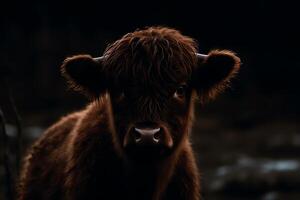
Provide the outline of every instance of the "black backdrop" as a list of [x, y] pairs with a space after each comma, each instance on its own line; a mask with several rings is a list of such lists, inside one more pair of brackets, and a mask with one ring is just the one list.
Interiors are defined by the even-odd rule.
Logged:
[[285, 1], [258, 0], [248, 1], [175, 1], [167, 3], [162, 1], [116, 2], [96, 1], [98, 2], [37, 1], [33, 2], [27, 1], [16, 2], [12, 1], [3, 2], [1, 6], [1, 52], [0, 67], [10, 71], [10, 77], [15, 96], [25, 110], [40, 109], [63, 100], [65, 94], [59, 74], [59, 66], [65, 57], [77, 53], [88, 53], [96, 56], [101, 55], [105, 46], [127, 32], [147, 26], [158, 25], [164, 25], [176, 28], [198, 40], [200, 51], [206, 53], [211, 48], [227, 48], [237, 52], [242, 59], [243, 67], [236, 90], [243, 95], [274, 95], [277, 99], [298, 109], [299, 91], [298, 76], [299, 72], [299, 14], [296, 3]]

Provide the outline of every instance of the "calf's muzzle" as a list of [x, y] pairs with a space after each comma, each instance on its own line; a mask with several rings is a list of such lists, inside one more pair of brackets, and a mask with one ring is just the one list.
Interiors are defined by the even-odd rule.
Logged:
[[134, 138], [134, 143], [135, 141], [136, 145], [154, 145], [159, 144], [161, 137], [161, 128], [139, 128], [135, 127], [132, 133]]

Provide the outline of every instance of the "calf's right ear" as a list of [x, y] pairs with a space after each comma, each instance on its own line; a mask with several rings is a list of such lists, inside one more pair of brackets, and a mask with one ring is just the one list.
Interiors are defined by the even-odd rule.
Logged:
[[104, 74], [102, 61], [102, 57], [94, 59], [89, 55], [77, 55], [65, 59], [61, 67], [61, 71], [62, 75], [67, 81], [70, 88], [86, 95], [89, 97], [97, 97], [106, 90], [106, 79]]

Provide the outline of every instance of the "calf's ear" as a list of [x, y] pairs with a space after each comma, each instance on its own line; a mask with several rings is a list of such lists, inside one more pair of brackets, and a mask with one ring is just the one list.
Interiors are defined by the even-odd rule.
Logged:
[[239, 70], [240, 66], [240, 58], [236, 56], [233, 52], [226, 50], [214, 50], [210, 51], [208, 55], [197, 54], [198, 60], [198, 65], [193, 75], [192, 80], [193, 86], [196, 90], [199, 98], [201, 102], [205, 102], [209, 100], [213, 99], [220, 93], [229, 86], [230, 81], [236, 74]]
[[67, 81], [70, 88], [74, 90], [84, 94], [89, 97], [97, 97], [106, 90], [106, 82], [102, 62], [102, 57], [98, 58], [93, 58], [89, 55], [77, 55], [65, 59], [61, 67], [61, 71], [62, 75]]

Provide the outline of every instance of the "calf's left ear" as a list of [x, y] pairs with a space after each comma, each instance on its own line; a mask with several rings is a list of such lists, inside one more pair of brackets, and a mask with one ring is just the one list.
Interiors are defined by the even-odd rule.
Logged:
[[74, 90], [84, 94], [89, 97], [97, 97], [107, 89], [106, 84], [107, 84], [103, 70], [102, 57], [98, 58], [93, 58], [89, 55], [78, 55], [66, 58], [61, 67], [61, 71], [62, 75], [66, 79], [68, 83], [70, 88]]
[[233, 52], [226, 50], [214, 50], [205, 55], [197, 54], [198, 60], [198, 66], [193, 74], [192, 81], [194, 88], [196, 89], [201, 102], [205, 102], [214, 98], [225, 89], [229, 86], [230, 81], [236, 74], [239, 70], [240, 66], [240, 58], [236, 56]]

